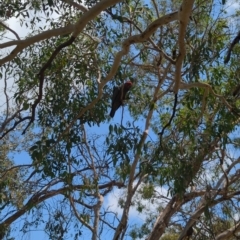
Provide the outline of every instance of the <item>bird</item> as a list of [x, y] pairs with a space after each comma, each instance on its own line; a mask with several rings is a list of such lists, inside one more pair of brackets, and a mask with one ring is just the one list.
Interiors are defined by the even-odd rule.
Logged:
[[110, 116], [111, 117], [113, 118], [115, 114], [119, 107], [123, 105], [123, 101], [126, 99], [126, 95], [128, 91], [129, 91], [133, 84], [131, 81], [128, 81], [126, 82], [120, 86], [115, 86], [113, 90], [112, 101], [112, 105], [111, 109]]

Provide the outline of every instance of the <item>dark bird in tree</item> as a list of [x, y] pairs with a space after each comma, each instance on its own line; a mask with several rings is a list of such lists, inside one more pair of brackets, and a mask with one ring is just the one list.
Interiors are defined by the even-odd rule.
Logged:
[[115, 113], [119, 107], [123, 105], [123, 101], [126, 99], [126, 95], [128, 91], [129, 91], [132, 86], [132, 82], [130, 81], [128, 81], [126, 82], [120, 86], [116, 87], [114, 87], [113, 91], [112, 102], [112, 106], [110, 114], [111, 117], [114, 117]]
[[231, 55], [232, 51], [234, 47], [240, 40], [240, 31], [236, 37], [235, 37], [228, 50], [227, 55], [224, 61], [225, 65], [226, 64], [229, 62]]

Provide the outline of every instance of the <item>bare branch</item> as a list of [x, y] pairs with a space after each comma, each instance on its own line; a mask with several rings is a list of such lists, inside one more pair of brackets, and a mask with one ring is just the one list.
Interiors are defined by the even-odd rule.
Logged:
[[[240, 163], [240, 157], [235, 161], [225, 170], [224, 170], [227, 175], [230, 171], [231, 171], [233, 167], [239, 163]], [[216, 184], [215, 189], [219, 189], [221, 186], [223, 182], [226, 177], [225, 178], [225, 174], [223, 174], [220, 178]]]
[[[26, 116], [28, 117], [20, 118], [20, 120], [16, 121], [12, 127], [4, 131], [4, 132], [0, 138], [1, 139], [2, 139], [10, 132], [15, 129], [15, 127], [19, 125], [20, 123], [25, 121], [26, 120], [31, 119], [31, 116]], [[10, 118], [7, 120], [14, 119], [14, 116], [17, 114], [15, 114]], [[20, 109], [19, 112], [21, 111]]]
[[185, 37], [187, 26], [189, 21], [193, 6], [194, 2], [194, 0], [183, 0], [183, 2], [180, 8], [179, 13], [179, 34], [178, 39], [179, 53], [176, 62], [175, 81], [175, 85], [173, 90], [175, 94], [178, 92], [181, 79], [181, 76], [182, 64], [185, 57], [186, 52], [185, 45]]
[[155, 9], [156, 13], [159, 19], [159, 17], [158, 5], [155, 0], [151, 0]]
[[8, 118], [9, 114], [9, 109], [10, 111], [9, 106], [9, 97], [7, 91], [7, 72], [9, 68], [10, 63], [7, 64], [7, 69], [5, 69], [4, 78], [4, 93], [6, 100], [6, 114], [4, 122], [6, 122]]
[[77, 9], [83, 12], [87, 12], [88, 10], [85, 6], [75, 2], [71, 0], [61, 0], [66, 3], [67, 3], [72, 6], [73, 6]]
[[[187, 232], [195, 223], [199, 218], [206, 208], [207, 207], [211, 207], [218, 204], [219, 203], [228, 200], [226, 199], [231, 199], [233, 196], [238, 195], [240, 194], [240, 191], [231, 193], [227, 196], [225, 196], [225, 191], [223, 191], [221, 192], [224, 196], [215, 200], [213, 200], [217, 195], [218, 194], [220, 193], [220, 190], [211, 190], [213, 191], [206, 192], [205, 196], [203, 197], [202, 198], [199, 205], [196, 210], [191, 216], [186, 225], [184, 229], [181, 233], [178, 239], [179, 240], [183, 239], [184, 236], [186, 236]], [[210, 196], [210, 199], [207, 197]]]
[[94, 207], [94, 211], [95, 217], [94, 215], [93, 231], [92, 240], [97, 240], [98, 238], [98, 231], [100, 216], [100, 210], [102, 206], [104, 198], [103, 197], [100, 193], [97, 193], [97, 195], [98, 201]]
[[77, 210], [74, 204], [73, 200], [71, 196], [69, 196], [69, 199], [70, 203], [75, 215], [79, 221], [80, 222], [85, 226], [93, 233], [94, 230], [92, 226], [91, 226], [81, 217], [77, 211]]
[[10, 168], [0, 172], [1, 174], [3, 171], [3, 175], [0, 176], [1, 179], [3, 179], [7, 173], [10, 173], [8, 172], [14, 170], [12, 169], [20, 168], [24, 168], [28, 167], [28, 168], [32, 166], [32, 164], [23, 164], [21, 165], [16, 165]]
[[166, 206], [162, 213], [157, 218], [152, 231], [148, 237], [147, 240], [155, 240], [160, 238], [160, 237], [164, 232], [172, 215], [180, 208], [183, 203], [183, 201], [179, 200], [178, 201], [175, 195], [169, 202]]
[[65, 27], [46, 31], [29, 38], [25, 39], [26, 40], [11, 41], [4, 43], [0, 44], [0, 49], [12, 46], [17, 45], [13, 51], [7, 56], [4, 58], [0, 59], [0, 66], [7, 62], [12, 60], [15, 56], [25, 48], [37, 42], [56, 36], [61, 36], [66, 35], [74, 31], [75, 25], [71, 24]]
[[[22, 110], [23, 109], [20, 109], [16, 111], [12, 116], [7, 119], [5, 119], [0, 128], [0, 129], [1, 134], [4, 130], [7, 124], [11, 122], [15, 117], [17, 117]], [[6, 134], [2, 136], [0, 138], [1, 140]]]
[[222, 101], [229, 110], [232, 111], [232, 106], [228, 103], [224, 97], [224, 96], [217, 94], [216, 94], [210, 85], [206, 83], [200, 82], [192, 83], [188, 84], [181, 82], [180, 83], [179, 88], [182, 89], [189, 89], [195, 87], [205, 88], [209, 89], [209, 90], [213, 95], [221, 100], [222, 100]]
[[240, 231], [240, 223], [236, 223], [238, 224], [235, 224], [232, 228], [228, 229], [216, 236], [216, 240], [223, 240], [227, 239]]
[[9, 217], [0, 224], [0, 227], [6, 228], [7, 227], [13, 222], [24, 214], [32, 208], [38, 204], [50, 198], [59, 194], [65, 193], [65, 191], [69, 188], [61, 188], [63, 189], [54, 190], [47, 192], [43, 194], [41, 192], [32, 196], [26, 204], [19, 210], [11, 216]]
[[136, 43], [144, 42], [145, 41], [161, 26], [176, 20], [178, 19], [178, 12], [175, 12], [168, 14], [158, 19], [153, 22], [147, 27], [145, 31], [140, 34], [132, 36], [125, 40], [122, 45], [122, 50], [117, 53], [115, 57], [114, 62], [111, 69], [109, 73], [104, 80], [104, 84], [105, 83], [111, 79], [115, 74], [120, 64], [121, 58], [129, 52], [130, 45]]
[[66, 35], [73, 32], [73, 37], [76, 38], [83, 29], [84, 29], [88, 22], [92, 20], [106, 8], [115, 4], [119, 2], [121, 2], [121, 0], [103, 0], [95, 5], [95, 6], [88, 11], [84, 13], [77, 23], [75, 24], [71, 24], [65, 27], [46, 31], [32, 37], [28, 38], [24, 40], [15, 41], [11, 41], [6, 43], [0, 44], [0, 48], [11, 47], [9, 46], [17, 45], [13, 51], [9, 55], [4, 58], [3, 57], [0, 61], [0, 66], [5, 63], [11, 60], [20, 52], [25, 48], [30, 45], [43, 40], [49, 38], [56, 36], [59, 36]]
[[110, 0], [112, 1], [107, 0], [103, 0], [99, 2], [93, 7], [88, 11], [83, 14], [83, 15], [78, 21], [75, 26], [76, 26], [74, 31], [73, 34], [74, 37], [77, 37], [79, 34], [85, 27], [88, 22], [92, 20], [103, 11], [107, 8], [120, 2], [122, 2], [122, 0]]
[[8, 30], [14, 34], [19, 41], [20, 39], [20, 38], [17, 33], [5, 24], [1, 21], [0, 20], [0, 25], [1, 25]]

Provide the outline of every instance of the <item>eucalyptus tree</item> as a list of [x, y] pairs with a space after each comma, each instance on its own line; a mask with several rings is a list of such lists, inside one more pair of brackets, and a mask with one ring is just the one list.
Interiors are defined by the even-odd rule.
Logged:
[[[37, 0], [33, 1], [4, 1], [0, 7], [1, 53], [0, 60], [2, 97], [0, 125], [1, 153], [0, 201], [1, 211], [0, 228], [1, 238], [10, 239], [41, 229], [49, 239], [78, 239], [82, 237], [94, 239], [188, 239], [232, 239], [239, 236], [240, 225], [239, 218], [239, 139], [238, 135], [239, 127], [239, 36], [236, 24], [239, 14], [239, 6], [228, 1], [184, 0], [153, 0], [149, 1], [133, 0], [72, 1]], [[134, 84], [124, 99], [124, 105], [116, 114], [113, 121], [109, 116], [113, 89], [129, 80]], [[21, 31], [13, 26], [17, 21], [28, 34], [22, 37]], [[141, 221], [135, 216], [139, 212]], [[22, 160], [27, 155], [27, 161]]]

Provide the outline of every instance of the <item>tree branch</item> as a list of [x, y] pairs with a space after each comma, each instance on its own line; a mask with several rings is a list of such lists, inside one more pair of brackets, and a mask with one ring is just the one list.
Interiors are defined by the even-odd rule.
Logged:
[[14, 34], [19, 41], [20, 39], [20, 38], [17, 33], [5, 24], [1, 21], [0, 20], [0, 25], [1, 25], [8, 30]]
[[87, 12], [88, 10], [85, 6], [75, 2], [71, 0], [61, 0], [64, 2], [70, 5], [83, 12]]
[[218, 240], [223, 240], [227, 239], [240, 231], [240, 223], [239, 221], [236, 225], [231, 228], [228, 229], [221, 233], [217, 235], [215, 239]]
[[178, 93], [181, 77], [182, 64], [185, 57], [186, 52], [185, 45], [185, 40], [184, 42], [187, 27], [191, 14], [194, 2], [194, 0], [183, 0], [183, 2], [180, 8], [179, 13], [179, 34], [178, 39], [179, 53], [176, 62], [175, 81], [175, 85], [173, 90], [175, 94]]
[[0, 49], [2, 48], [9, 47], [15, 45], [17, 45], [13, 51], [9, 55], [4, 58], [0, 59], [0, 66], [5, 63], [12, 60], [15, 56], [25, 48], [28, 46], [45, 39], [50, 38], [55, 36], [59, 36], [66, 35], [73, 32], [73, 37], [76, 38], [83, 29], [84, 29], [88, 22], [92, 20], [106, 8], [107, 8], [117, 3], [123, 1], [121, 0], [104, 0], [98, 3], [88, 11], [83, 14], [80, 18], [77, 23], [73, 24], [69, 24], [68, 26], [62, 28], [50, 30], [46, 31], [24, 40], [15, 41], [11, 41], [6, 43], [0, 44]]

